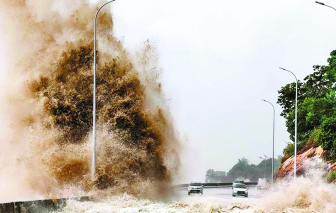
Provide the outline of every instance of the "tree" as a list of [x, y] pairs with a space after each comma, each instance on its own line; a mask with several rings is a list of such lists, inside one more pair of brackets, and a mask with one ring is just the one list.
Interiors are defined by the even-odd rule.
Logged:
[[[263, 178], [264, 177], [265, 167], [265, 160], [261, 161], [258, 165], [253, 164], [249, 164], [248, 160], [245, 158], [241, 158], [243, 159], [238, 159], [238, 161], [229, 171], [227, 175], [227, 182], [231, 182], [237, 179], [247, 179], [254, 182], [258, 181], [259, 178]], [[271, 179], [272, 173], [271, 174], [272, 169], [272, 158], [268, 158], [270, 159], [266, 159], [266, 177]], [[276, 159], [274, 159], [274, 171], [278, 171], [277, 170], [280, 166], [280, 158]]]
[[215, 179], [215, 171], [212, 169], [208, 169], [206, 173], [206, 177], [205, 182], [207, 183], [212, 182], [216, 182], [214, 181]]
[[[334, 49], [330, 55], [327, 66], [313, 66], [313, 73], [304, 78], [304, 81], [298, 83], [298, 127], [297, 135], [298, 139], [298, 149], [300, 150], [306, 143], [309, 139], [320, 144], [324, 149], [329, 151], [328, 159], [336, 159], [336, 135], [335, 131], [336, 119], [336, 99], [335, 95], [336, 83], [336, 52]], [[295, 126], [294, 122], [295, 116], [295, 83], [290, 83], [283, 87], [278, 91], [279, 95], [277, 103], [281, 105], [284, 110], [280, 113], [286, 120], [287, 131], [290, 133], [290, 138], [294, 141], [295, 132], [294, 134]], [[292, 150], [295, 147], [291, 144], [289, 144], [284, 150], [284, 158], [288, 158], [292, 154]]]

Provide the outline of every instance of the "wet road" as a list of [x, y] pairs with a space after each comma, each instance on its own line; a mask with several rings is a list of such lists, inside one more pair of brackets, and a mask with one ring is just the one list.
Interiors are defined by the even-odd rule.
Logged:
[[249, 197], [232, 197], [232, 190], [230, 186], [225, 188], [204, 188], [204, 192], [203, 195], [199, 194], [194, 194], [188, 195], [187, 188], [176, 189], [175, 194], [170, 200], [162, 201], [154, 201], [138, 199], [126, 194], [120, 196], [112, 197], [109, 199], [95, 202], [89, 201], [86, 202], [72, 201], [67, 202], [67, 208], [62, 212], [81, 212], [94, 213], [101, 212], [99, 213], [121, 212], [125, 213], [144, 212], [176, 213], [199, 212], [219, 212], [242, 213], [254, 213], [258, 203], [262, 201], [259, 197], [259, 193], [256, 189], [256, 187], [249, 187]]
[[213, 188], [204, 188], [203, 195], [199, 194], [194, 194], [188, 195], [188, 193], [187, 188], [179, 189], [176, 190], [176, 194], [173, 199], [175, 199], [181, 202], [188, 203], [200, 202], [205, 201], [215, 201], [224, 204], [236, 203], [237, 202], [245, 204], [257, 204], [257, 203], [262, 195], [261, 192], [257, 191], [256, 186], [249, 186], [249, 195], [246, 199], [246, 197], [239, 196], [235, 197], [232, 196], [232, 189], [231, 187]]

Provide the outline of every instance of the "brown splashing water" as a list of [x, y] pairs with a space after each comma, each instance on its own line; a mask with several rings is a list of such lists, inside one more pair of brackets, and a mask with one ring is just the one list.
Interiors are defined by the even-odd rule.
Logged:
[[[168, 111], [164, 104], [164, 97], [161, 91], [161, 85], [157, 82], [158, 72], [142, 72], [157, 66], [154, 47], [147, 43], [134, 60], [112, 34], [112, 16], [106, 8], [101, 11], [98, 20], [97, 111], [97, 173], [95, 181], [91, 181], [91, 171], [93, 75], [93, 18], [97, 9], [97, 5], [90, 5], [86, 1], [18, 0], [0, 0], [0, 11], [5, 24], [2, 29], [6, 32], [3, 41], [7, 57], [5, 64], [8, 80], [3, 87], [9, 88], [2, 96], [1, 114], [7, 125], [7, 134], [2, 134], [1, 143], [3, 148], [0, 152], [2, 181], [6, 182], [6, 190], [12, 192], [13, 199], [21, 198], [25, 195], [28, 199], [37, 194], [42, 197], [61, 196], [72, 196], [80, 191], [85, 193], [94, 191], [96, 195], [126, 192], [137, 195], [156, 197], [166, 190], [179, 165], [178, 151], [179, 145]], [[18, 187], [17, 193], [12, 189]]]

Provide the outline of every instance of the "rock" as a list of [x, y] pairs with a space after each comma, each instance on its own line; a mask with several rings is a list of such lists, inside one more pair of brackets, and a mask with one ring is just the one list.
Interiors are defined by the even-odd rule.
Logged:
[[336, 171], [336, 162], [332, 164], [331, 163], [327, 170], [328, 171], [330, 171], [332, 169], [334, 171]]
[[[303, 163], [306, 159], [317, 156], [323, 158], [324, 158], [326, 153], [321, 146], [317, 146], [319, 147], [312, 147], [302, 153], [298, 154], [297, 157], [297, 174], [302, 174], [303, 172]], [[281, 166], [277, 172], [275, 176], [275, 179], [282, 178], [294, 175], [294, 156], [292, 156], [286, 160]], [[328, 172], [332, 168], [335, 172], [336, 170], [336, 163], [334, 163], [328, 168]]]

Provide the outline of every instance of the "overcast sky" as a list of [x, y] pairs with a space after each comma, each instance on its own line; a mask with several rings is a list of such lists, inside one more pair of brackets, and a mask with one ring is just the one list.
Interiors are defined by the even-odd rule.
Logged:
[[[240, 158], [245, 157], [252, 163], [257, 164], [261, 162], [260, 155], [272, 156], [272, 106], [260, 100], [265, 98], [276, 106], [275, 149], [275, 156], [280, 155], [289, 138], [285, 125], [285, 121], [280, 115], [281, 107], [276, 104], [279, 89], [288, 83], [294, 82], [294, 77], [289, 73], [281, 70], [277, 67], [283, 67], [294, 72], [300, 80], [312, 72], [312, 65], [323, 65], [336, 45], [336, 11], [320, 5], [310, 0], [210, 0], [206, 1], [196, 0], [168, 0], [117, 0], [112, 6], [115, 36], [123, 40], [129, 50], [134, 51], [147, 39], [157, 44], [161, 66], [163, 70], [162, 81], [164, 90], [168, 98], [173, 98], [169, 102], [178, 132], [184, 141], [185, 148], [182, 154], [184, 177], [176, 182], [204, 181], [206, 170], [210, 168], [227, 172]], [[326, 0], [323, 2], [336, 7], [336, 1]]]

